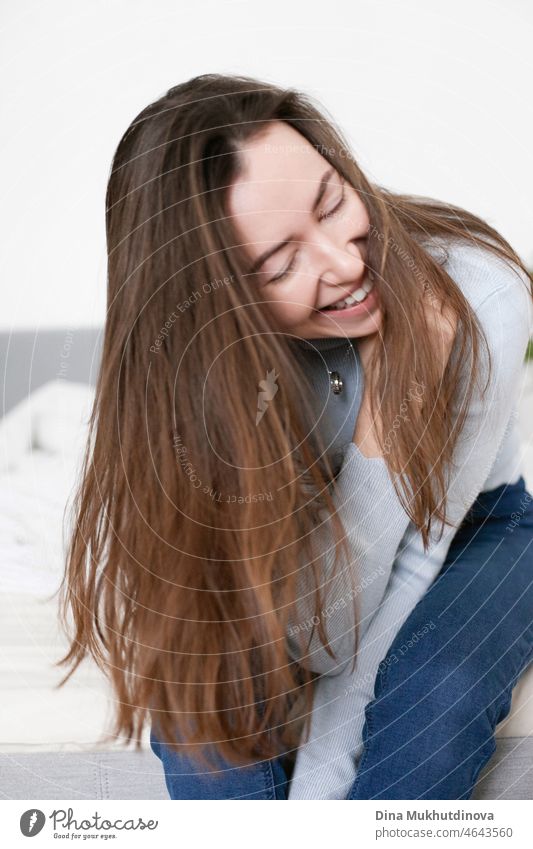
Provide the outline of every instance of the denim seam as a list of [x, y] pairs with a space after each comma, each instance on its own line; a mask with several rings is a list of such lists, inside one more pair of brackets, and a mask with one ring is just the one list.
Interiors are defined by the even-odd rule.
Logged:
[[375, 701], [374, 699], [367, 707], [365, 711], [365, 724], [367, 728], [368, 745], [364, 746], [362, 755], [354, 782], [348, 795], [347, 800], [353, 799], [353, 793], [357, 790], [360, 783], [360, 777], [364, 769], [365, 762], [368, 758], [372, 743], [372, 738], [374, 734], [373, 715], [373, 708]]
[[264, 798], [268, 800], [277, 799], [276, 792], [274, 774], [271, 761], [269, 760], [266, 762], [262, 762], [262, 767], [265, 779], [265, 793]]
[[[386, 668], [382, 672], [381, 668], [378, 673], [374, 694], [376, 699], [383, 689], [388, 679], [389, 674], [392, 664], [387, 664]], [[389, 655], [389, 651], [384, 660], [386, 661]]]
[[[533, 660], [533, 626], [532, 624], [526, 632], [526, 639], [529, 639], [529, 647], [525, 649], [521, 659], [517, 666], [509, 684], [502, 692], [506, 695], [507, 703], [511, 702], [512, 698], [512, 693], [519, 679], [527, 667]], [[487, 715], [488, 715], [492, 726], [493, 720], [488, 712], [491, 711], [492, 705], [487, 710]], [[498, 723], [494, 721], [494, 728]]]
[[479, 775], [481, 771], [495, 753], [497, 745], [493, 734], [488, 742], [488, 752], [485, 758], [485, 749], [482, 749], [480, 753], [480, 760], [478, 765], [475, 769], [472, 776], [470, 789], [467, 796], [462, 795], [460, 798], [470, 799], [471, 795], [475, 788]]

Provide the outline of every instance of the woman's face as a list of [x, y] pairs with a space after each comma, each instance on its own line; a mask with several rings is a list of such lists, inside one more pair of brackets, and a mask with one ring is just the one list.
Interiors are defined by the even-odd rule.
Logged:
[[[301, 338], [316, 338], [332, 336], [362, 337], [379, 331], [382, 316], [377, 291], [365, 268], [366, 242], [369, 225], [368, 214], [357, 193], [305, 138], [285, 122], [273, 122], [265, 134], [249, 143], [241, 152], [244, 165], [243, 175], [229, 189], [229, 211], [251, 263], [250, 283], [261, 289], [269, 308], [283, 327]], [[350, 295], [352, 303], [340, 309], [330, 308]]]

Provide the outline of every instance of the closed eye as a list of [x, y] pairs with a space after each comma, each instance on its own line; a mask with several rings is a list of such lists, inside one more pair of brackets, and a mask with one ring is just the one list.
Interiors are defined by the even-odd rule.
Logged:
[[[284, 270], [274, 277], [269, 280], [270, 283], [277, 282], [285, 278], [294, 270], [296, 258], [300, 252], [296, 251], [293, 256], [290, 263]], [[345, 187], [345, 182], [343, 179], [343, 189], [341, 198], [334, 208], [320, 215], [318, 219], [320, 221], [327, 219], [341, 208], [345, 201], [346, 190]]]
[[289, 265], [286, 269], [279, 274], [272, 278], [271, 278], [269, 282], [276, 282], [283, 279], [288, 276], [293, 269], [295, 265], [295, 260], [298, 255], [298, 251], [296, 251], [293, 256]]
[[327, 218], [339, 210], [345, 201], [346, 189], [345, 185], [345, 181], [343, 179], [343, 189], [341, 198], [333, 209], [324, 213], [320, 217], [319, 215], [319, 220], [323, 220]]

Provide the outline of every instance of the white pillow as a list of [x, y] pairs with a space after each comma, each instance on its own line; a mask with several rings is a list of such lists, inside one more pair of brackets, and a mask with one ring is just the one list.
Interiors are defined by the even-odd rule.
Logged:
[[87, 426], [94, 399], [94, 387], [81, 383], [74, 383], [59, 379], [55, 379], [38, 388], [6, 414], [0, 422], [0, 471], [6, 471], [16, 466], [21, 456], [28, 451], [40, 450], [56, 454], [77, 454], [82, 450], [87, 438]]
[[8, 471], [16, 465], [21, 456], [25, 454], [31, 447], [31, 420], [27, 403], [29, 399], [24, 399], [8, 412], [4, 416], [0, 421], [0, 472]]

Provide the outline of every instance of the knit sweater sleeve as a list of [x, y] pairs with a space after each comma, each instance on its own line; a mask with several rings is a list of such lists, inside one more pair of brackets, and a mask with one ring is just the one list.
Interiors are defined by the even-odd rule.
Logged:
[[[378, 609], [361, 639], [354, 673], [347, 663], [336, 677], [324, 676], [316, 680], [309, 740], [298, 749], [288, 799], [345, 799], [354, 780], [363, 748], [362, 739], [366, 706], [373, 697], [376, 674], [396, 634], [439, 573], [456, 529], [487, 480], [494, 480], [500, 450], [513, 426], [511, 416], [519, 394], [524, 356], [531, 328], [529, 292], [518, 282], [514, 271], [497, 271], [497, 280], [489, 280], [489, 294], [476, 307], [476, 314], [486, 335], [492, 362], [492, 371], [485, 395], [478, 388], [474, 393], [450, 473], [448, 493], [448, 517], [452, 523], [438, 540], [438, 528], [434, 529], [430, 549], [424, 552], [419, 533], [412, 526], [408, 527], [395, 560], [390, 581]], [[488, 360], [483, 358], [482, 375], [488, 376]], [[388, 516], [382, 513], [382, 525], [388, 527]], [[503, 475], [501, 467], [496, 474]]]
[[[366, 629], [384, 594], [396, 552], [409, 521], [408, 517], [397, 496], [385, 462], [380, 458], [364, 457], [355, 444], [351, 441], [347, 447], [341, 469], [334, 483], [333, 498], [337, 514], [342, 521], [351, 555], [350, 561], [340, 560], [335, 574], [333, 565], [334, 547], [328, 517], [313, 531], [312, 546], [317, 555], [319, 583], [323, 603], [317, 615], [314, 606], [315, 582], [308, 562], [302, 565], [299, 572], [297, 597], [298, 619], [289, 623], [287, 641], [290, 657], [317, 674], [338, 675], [353, 660], [355, 640], [354, 599], [356, 606], [359, 639]], [[322, 620], [336, 658], [329, 656], [317, 633], [318, 616]]]

